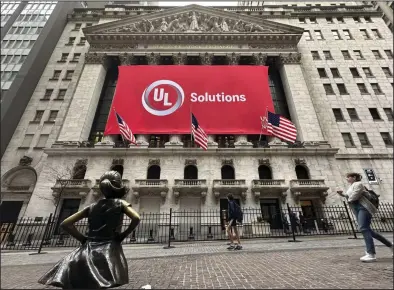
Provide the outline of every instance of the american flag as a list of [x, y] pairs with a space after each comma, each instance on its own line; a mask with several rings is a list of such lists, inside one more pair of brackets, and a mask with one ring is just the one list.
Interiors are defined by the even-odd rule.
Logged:
[[292, 122], [285, 118], [280, 116], [281, 115], [269, 112], [268, 113], [268, 119], [267, 132], [274, 136], [275, 136], [283, 140], [293, 143], [295, 142], [297, 135], [297, 130], [295, 126]]
[[136, 144], [136, 140], [132, 132], [125, 121], [121, 118], [119, 114], [115, 111], [116, 116], [120, 132], [124, 140], [128, 140], [130, 143], [135, 144]]
[[198, 122], [193, 113], [192, 115], [192, 122], [191, 126], [192, 131], [192, 135], [195, 143], [202, 148], [202, 149], [207, 150], [208, 146], [208, 137], [207, 135], [201, 127], [200, 127]]

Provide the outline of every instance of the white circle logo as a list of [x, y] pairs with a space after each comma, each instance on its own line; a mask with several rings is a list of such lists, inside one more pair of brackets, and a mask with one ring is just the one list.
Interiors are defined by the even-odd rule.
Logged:
[[[142, 95], [142, 102], [143, 106], [147, 111], [153, 115], [160, 116], [164, 116], [169, 115], [173, 113], [182, 106], [185, 98], [184, 92], [181, 86], [175, 82], [170, 80], [158, 80], [149, 85], [144, 91]], [[172, 87], [176, 91], [177, 95], [177, 100], [172, 107], [172, 103], [169, 102], [168, 95], [162, 87], [159, 93], [159, 88], [156, 88], [161, 85], [168, 85]], [[157, 102], [163, 102], [165, 106], [171, 106], [170, 108], [163, 110], [157, 110], [153, 108], [149, 100], [149, 95], [154, 89], [154, 95], [153, 99]]]

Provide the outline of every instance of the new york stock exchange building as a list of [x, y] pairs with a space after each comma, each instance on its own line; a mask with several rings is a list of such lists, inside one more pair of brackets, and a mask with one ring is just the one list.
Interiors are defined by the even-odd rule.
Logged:
[[[283, 228], [283, 211], [289, 206], [297, 206], [304, 216], [310, 219], [331, 218], [320, 211], [324, 206], [343, 205], [343, 201], [336, 193], [337, 187], [346, 188], [345, 173], [360, 172], [366, 184], [379, 194], [382, 202], [393, 203], [393, 168], [392, 151], [393, 121], [392, 34], [379, 13], [361, 2], [348, 2], [342, 5], [287, 5], [280, 3], [263, 7], [209, 7], [194, 5], [179, 7], [130, 7], [123, 5], [109, 5], [101, 9], [78, 8], [72, 13], [9, 145], [2, 159], [2, 212], [12, 223], [23, 217], [38, 219], [54, 214], [61, 220], [103, 197], [98, 188], [98, 180], [104, 172], [112, 169], [120, 173], [129, 191], [125, 197], [140, 214], [166, 214], [170, 211], [186, 213], [172, 221], [177, 236], [181, 231], [182, 217], [192, 221], [194, 234], [206, 235], [222, 223], [221, 212], [227, 208], [227, 195], [231, 192], [243, 208], [253, 210], [257, 215], [244, 215], [244, 227], [255, 222], [256, 216], [261, 216], [271, 230]], [[151, 79], [149, 71], [161, 73], [164, 80], [174, 65], [187, 74], [178, 77], [202, 84], [192, 88], [203, 102], [192, 103], [195, 108], [190, 109], [190, 94], [185, 92], [186, 99], [180, 109], [188, 117], [193, 112], [208, 136], [208, 150], [201, 149], [191, 140], [190, 129], [177, 131], [166, 123], [166, 118], [173, 118], [178, 112], [162, 117], [154, 116], [132, 123], [142, 114], [141, 93], [132, 95], [127, 92], [140, 85], [145, 78], [135, 73], [119, 82], [122, 70], [143, 72]], [[244, 105], [223, 105], [209, 101], [209, 95], [221, 95], [226, 101], [225, 71], [239, 69], [242, 81], [230, 83], [233, 98], [238, 85], [259, 91], [266, 85], [267, 93], [260, 96], [270, 101], [276, 113], [294, 123], [297, 129], [297, 142], [290, 143], [257, 131], [234, 134], [225, 128], [227, 123], [250, 124], [249, 119], [239, 115]], [[135, 135], [138, 145], [126, 145], [119, 133], [104, 134], [115, 110], [126, 122]], [[114, 106], [114, 96], [120, 94], [125, 98], [138, 100], [138, 106]], [[151, 94], [150, 101], [161, 100], [170, 90], [166, 88]], [[259, 83], [254, 66], [267, 67], [267, 76], [262, 75]], [[186, 117], [176, 123], [181, 127], [191, 128], [190, 118]], [[205, 92], [206, 85], [218, 85], [218, 91]], [[213, 76], [199, 73], [211, 68], [218, 72]], [[159, 222], [148, 228], [156, 234]], [[208, 129], [219, 124], [223, 130], [213, 131]], [[166, 103], [174, 104], [177, 99], [170, 96]], [[257, 117], [254, 121], [259, 129], [262, 121]], [[262, 102], [260, 110], [263, 117], [266, 109]], [[234, 97], [238, 102], [242, 91]], [[167, 127], [168, 132], [155, 129]], [[211, 212], [208, 219], [204, 212]], [[191, 234], [188, 226], [185, 234]]]

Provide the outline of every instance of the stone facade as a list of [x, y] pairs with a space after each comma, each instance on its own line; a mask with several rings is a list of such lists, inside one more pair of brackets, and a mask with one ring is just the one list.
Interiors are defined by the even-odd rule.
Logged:
[[[114, 159], [123, 159], [123, 178], [130, 190], [126, 197], [138, 211], [167, 212], [171, 207], [175, 210], [206, 210], [219, 208], [219, 199], [232, 191], [245, 207], [260, 208], [260, 199], [278, 198], [281, 204], [297, 204], [302, 200], [312, 200], [317, 204], [336, 204], [342, 202], [335, 192], [337, 187], [345, 187], [344, 173], [351, 171], [361, 172], [365, 169], [373, 169], [379, 180], [369, 186], [380, 194], [383, 201], [392, 202], [393, 176], [392, 145], [384, 144], [381, 133], [388, 133], [393, 136], [392, 115], [385, 113], [393, 107], [392, 81], [384, 67], [393, 73], [393, 65], [388, 53], [394, 51], [392, 34], [378, 13], [367, 7], [356, 4], [329, 9], [283, 7], [283, 13], [273, 8], [254, 8], [252, 12], [243, 7], [216, 9], [194, 5], [169, 9], [147, 8], [148, 14], [137, 15], [135, 8], [76, 10], [69, 20], [2, 160], [3, 183], [12, 178], [19, 161], [24, 155], [32, 157], [31, 167], [36, 174], [36, 180], [32, 181], [34, 189], [26, 210], [19, 214], [31, 217], [50, 215], [64, 198], [81, 199], [80, 207], [84, 207], [100, 198], [95, 181], [114, 164]], [[252, 57], [257, 65], [264, 65], [268, 57], [274, 57], [282, 80], [291, 118], [298, 128], [301, 148], [292, 148], [276, 139], [270, 139], [269, 148], [252, 148], [244, 136], [236, 136], [235, 148], [220, 148], [211, 135], [208, 152], [195, 148], [184, 148], [178, 136], [171, 136], [164, 148], [148, 148], [149, 136], [136, 136], [140, 146], [131, 148], [115, 148], [111, 138], [106, 138], [93, 146], [86, 146], [105, 79], [109, 57], [117, 57], [121, 63], [133, 65], [138, 56], [146, 57], [149, 64], [156, 63], [160, 56], [174, 57], [174, 64], [182, 64], [187, 56], [201, 57], [201, 64], [209, 65], [215, 55], [227, 57], [229, 64], [236, 65], [242, 55]], [[217, 17], [217, 22], [201, 23], [203, 28], [184, 26], [172, 21], [180, 15], [197, 15]], [[67, 182], [63, 191], [59, 180], [70, 180], [75, 163], [80, 159], [86, 160], [86, 173], [82, 180]], [[198, 169], [198, 181], [192, 186], [184, 182], [184, 168], [191, 159]], [[221, 167], [227, 163], [235, 169], [235, 181], [226, 186], [221, 183]], [[275, 185], [259, 182], [259, 167], [262, 163], [270, 167]], [[160, 181], [146, 181], [148, 166], [160, 165]], [[310, 181], [298, 183], [295, 169], [297, 165], [307, 169]], [[63, 53], [81, 54], [77, 61], [58, 62]], [[355, 146], [346, 147], [342, 133], [351, 133]], [[361, 145], [357, 133], [367, 133], [370, 145]], [[169, 29], [178, 33], [176, 46], [166, 35]], [[53, 89], [52, 98], [44, 103], [41, 99], [47, 89]], [[377, 108], [381, 120], [372, 120], [369, 108]], [[345, 120], [337, 121], [332, 109], [341, 109]], [[356, 109], [359, 120], [350, 120], [347, 109]], [[55, 121], [46, 122], [49, 112], [59, 111]], [[360, 94], [358, 83], [365, 84], [370, 94]], [[45, 111], [42, 120], [32, 122], [38, 110]], [[349, 94], [341, 94], [335, 84], [344, 84]], [[55, 97], [60, 89], [68, 89], [63, 100]], [[348, 68], [358, 68], [360, 78], [354, 78]], [[345, 60], [340, 50], [348, 50], [353, 59]], [[331, 83], [334, 93], [327, 94], [323, 85]], [[359, 29], [366, 29], [372, 40], [364, 39]], [[370, 85], [379, 83], [381, 93], [374, 93]], [[335, 41], [332, 30], [338, 30], [343, 39]], [[59, 80], [52, 80], [55, 69], [62, 71]], [[363, 68], [371, 69], [374, 77], [366, 77]], [[318, 69], [326, 69], [327, 77], [320, 77]], [[36, 146], [42, 136], [47, 136], [46, 143]], [[330, 51], [333, 60], [325, 58], [323, 51]], [[355, 54], [358, 49], [363, 55], [363, 59], [357, 60]], [[375, 59], [373, 49], [380, 52], [382, 59]], [[307, 40], [304, 30], [311, 32], [313, 40]], [[12, 190], [8, 190], [4, 200], [11, 200]], [[340, 76], [334, 78], [331, 69], [338, 69]], [[66, 71], [73, 71], [71, 79], [64, 78]], [[372, 34], [372, 29], [378, 29], [380, 40]], [[344, 33], [348, 29], [353, 39], [346, 39]], [[81, 23], [84, 31], [74, 29], [77, 23]], [[312, 54], [316, 50], [321, 59], [313, 59]], [[322, 32], [322, 39], [317, 39], [317, 31]], [[201, 44], [201, 35], [205, 35], [205, 43]], [[92, 27], [85, 28], [86, 23], [93, 23]], [[366, 22], [365, 17], [370, 17], [373, 22]], [[237, 34], [240, 42], [231, 37]], [[70, 37], [74, 37], [74, 43], [70, 45]]]

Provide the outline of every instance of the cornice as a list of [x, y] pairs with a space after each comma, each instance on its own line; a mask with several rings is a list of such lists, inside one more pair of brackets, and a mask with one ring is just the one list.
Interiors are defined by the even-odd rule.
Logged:
[[109, 157], [118, 156], [147, 156], [151, 157], [156, 156], [172, 156], [176, 155], [181, 156], [216, 156], [220, 158], [222, 156], [254, 156], [258, 157], [265, 156], [335, 156], [339, 149], [337, 148], [263, 148], [241, 149], [226, 148], [212, 149], [205, 151], [199, 149], [181, 148], [176, 149], [166, 148], [102, 148], [47, 148], [43, 151], [50, 156], [86, 156], [84, 157], [95, 156]]
[[388, 159], [392, 160], [393, 158], [393, 154], [389, 153], [361, 153], [353, 154], [339, 153], [341, 154], [336, 154], [335, 158], [338, 159], [381, 159]]

